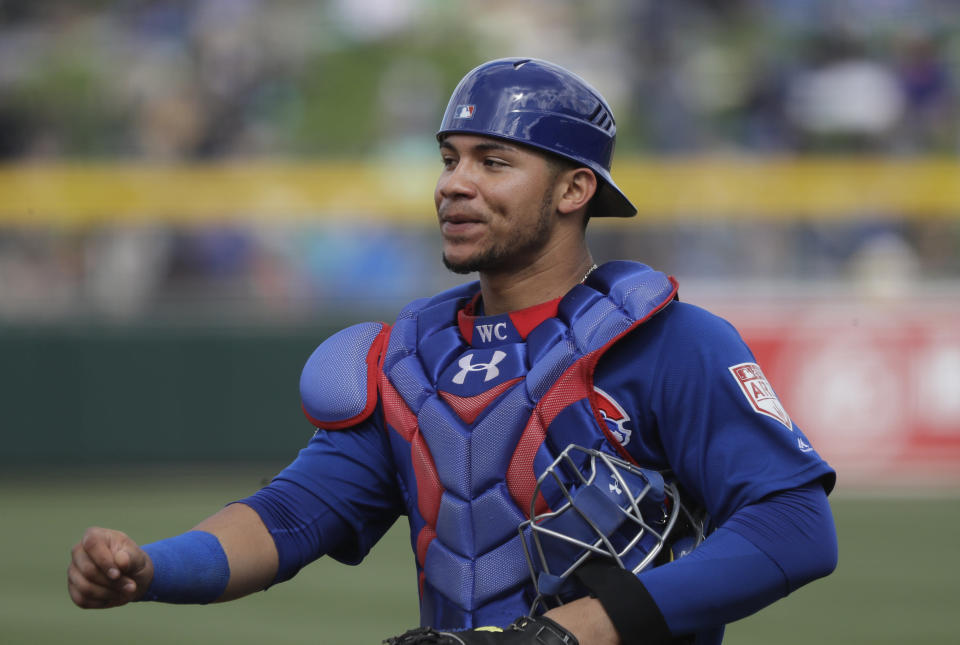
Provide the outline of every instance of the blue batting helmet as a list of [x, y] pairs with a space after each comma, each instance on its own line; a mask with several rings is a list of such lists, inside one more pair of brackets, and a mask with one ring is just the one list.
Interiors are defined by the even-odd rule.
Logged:
[[437, 137], [458, 133], [495, 137], [534, 147], [573, 161], [592, 170], [600, 180], [595, 199], [597, 206], [590, 213], [595, 216], [632, 217], [637, 210], [612, 180], [610, 170], [615, 143], [616, 127], [611, 110], [602, 96], [580, 77], [557, 65], [541, 60], [525, 58], [505, 58], [484, 63], [467, 74], [454, 91], [447, 106]]

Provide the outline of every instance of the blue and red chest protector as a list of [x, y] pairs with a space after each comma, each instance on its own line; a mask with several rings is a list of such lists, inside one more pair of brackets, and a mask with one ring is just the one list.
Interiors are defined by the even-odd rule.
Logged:
[[676, 301], [676, 284], [662, 274], [636, 263], [616, 262], [605, 264], [560, 300], [512, 314], [472, 317], [469, 312], [480, 287], [470, 284], [408, 306], [392, 326], [369, 322], [337, 333], [317, 349], [304, 370], [301, 385], [305, 413], [320, 430], [302, 454], [268, 488], [246, 502], [258, 510], [269, 527], [278, 523], [271, 508], [308, 493], [318, 504], [291, 503], [318, 509], [297, 525], [311, 527], [313, 554], [292, 556], [278, 543], [282, 566], [277, 580], [289, 577], [311, 558], [327, 553], [349, 562], [358, 561], [401, 512], [409, 517], [421, 602], [421, 622], [446, 629], [506, 624], [528, 611], [534, 593], [517, 528], [533, 508], [543, 509], [551, 500], [531, 499], [537, 475], [570, 443], [601, 449], [651, 467], [672, 470], [680, 483], [721, 524], [737, 510], [775, 493], [820, 480], [830, 489], [834, 475], [782, 409], [746, 346], [730, 325], [701, 309]]

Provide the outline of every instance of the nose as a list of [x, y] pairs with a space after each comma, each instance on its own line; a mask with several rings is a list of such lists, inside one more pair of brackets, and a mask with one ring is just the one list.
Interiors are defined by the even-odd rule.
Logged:
[[435, 199], [438, 204], [444, 199], [465, 198], [470, 198], [476, 195], [477, 187], [469, 165], [464, 159], [449, 169], [444, 169], [438, 180], [435, 192]]

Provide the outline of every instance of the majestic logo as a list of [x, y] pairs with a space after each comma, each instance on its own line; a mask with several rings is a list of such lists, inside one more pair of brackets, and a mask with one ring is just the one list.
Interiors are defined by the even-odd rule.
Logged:
[[607, 393], [600, 388], [595, 386], [594, 390], [597, 396], [595, 398], [598, 409], [607, 426], [610, 431], [621, 445], [625, 446], [629, 443], [633, 430], [626, 425], [632, 420], [621, 405]]
[[474, 354], [470, 353], [465, 355], [459, 359], [458, 363], [461, 369], [452, 379], [453, 383], [460, 385], [464, 384], [466, 376], [469, 372], [485, 371], [484, 383], [499, 376], [500, 371], [497, 365], [508, 355], [504, 352], [497, 349], [494, 353], [489, 363], [481, 363], [473, 364], [472, 361]]
[[475, 111], [475, 105], [469, 104], [461, 104], [456, 107], [455, 112], [455, 118], [460, 119], [472, 119], [474, 115]]
[[792, 431], [792, 422], [785, 409], [759, 366], [755, 363], [743, 363], [729, 367], [730, 372], [736, 380], [748, 402], [756, 412], [765, 415], [778, 421]]
[[487, 324], [477, 325], [475, 328], [482, 342], [490, 342], [495, 338], [498, 340], [506, 340], [507, 336], [505, 331], [507, 326], [505, 322], [501, 322], [494, 324]]

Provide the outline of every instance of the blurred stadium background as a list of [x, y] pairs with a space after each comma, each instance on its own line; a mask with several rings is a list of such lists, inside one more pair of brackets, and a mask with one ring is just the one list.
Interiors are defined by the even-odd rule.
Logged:
[[614, 176], [642, 211], [636, 221], [592, 223], [591, 244], [598, 259], [635, 258], [678, 276], [682, 298], [724, 314], [743, 331], [792, 416], [840, 473], [834, 505], [842, 542], [837, 574], [730, 628], [729, 643], [954, 643], [958, 634], [960, 471], [960, 6], [956, 0], [491, 0], [202, 0], [0, 0], [0, 484], [0, 641], [14, 643], [304, 642], [368, 644], [416, 622], [412, 564], [399, 526], [358, 570], [320, 562], [286, 585], [231, 605], [208, 608], [139, 606], [116, 612], [81, 612], [70, 605], [63, 583], [69, 548], [89, 523], [117, 526], [144, 542], [184, 530], [224, 502], [245, 495], [282, 466], [311, 435], [296, 396], [299, 368], [316, 343], [345, 323], [390, 318], [403, 303], [458, 282], [441, 268], [430, 197], [438, 162], [433, 134], [452, 86], [466, 71], [485, 59], [516, 55], [549, 58], [585, 76], [611, 100], [620, 128]]

